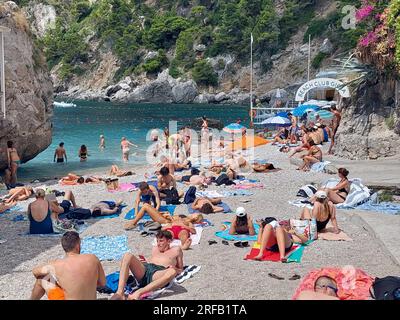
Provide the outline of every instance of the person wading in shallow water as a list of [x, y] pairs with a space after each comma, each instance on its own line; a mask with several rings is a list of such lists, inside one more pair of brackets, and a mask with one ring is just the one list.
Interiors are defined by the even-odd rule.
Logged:
[[122, 137], [121, 142], [121, 146], [123, 158], [124, 163], [129, 161], [130, 147], [131, 146], [138, 147], [138, 146], [134, 144], [129, 141], [124, 137]]
[[[64, 156], [65, 158], [65, 162], [67, 162], [67, 157], [66, 152], [64, 148], [64, 144], [62, 141], [59, 145], [59, 147], [55, 150], [54, 159], [53, 161], [59, 163], [63, 163], [64, 161]], [[57, 162], [56, 160], [57, 158]]]

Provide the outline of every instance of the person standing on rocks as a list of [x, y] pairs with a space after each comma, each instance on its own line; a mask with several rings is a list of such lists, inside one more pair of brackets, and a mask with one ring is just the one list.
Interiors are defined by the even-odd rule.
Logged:
[[11, 184], [15, 185], [17, 182], [17, 170], [21, 162], [20, 163], [20, 158], [17, 151], [14, 147], [13, 141], [7, 141], [7, 149], [8, 167], [11, 173]]
[[64, 144], [65, 143], [61, 142], [58, 148], [56, 148], [54, 156], [54, 160], [52, 161], [56, 162], [56, 157], [57, 159], [57, 163], [63, 163], [64, 161], [64, 156], [65, 158], [65, 162], [67, 162], [67, 157], [66, 152], [64, 148]]
[[331, 111], [334, 115], [334, 117], [332, 121], [332, 128], [331, 143], [330, 147], [328, 151], [328, 154], [333, 154], [332, 149], [334, 145], [335, 141], [335, 137], [341, 120], [341, 113], [337, 110], [336, 106], [332, 105], [330, 109]]

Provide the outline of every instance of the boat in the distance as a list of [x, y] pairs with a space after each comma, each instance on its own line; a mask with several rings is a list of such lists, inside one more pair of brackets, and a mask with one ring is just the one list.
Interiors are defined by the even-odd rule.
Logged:
[[54, 101], [54, 103], [53, 103], [55, 107], [77, 107], [77, 105], [76, 104], [62, 101], [60, 102]]

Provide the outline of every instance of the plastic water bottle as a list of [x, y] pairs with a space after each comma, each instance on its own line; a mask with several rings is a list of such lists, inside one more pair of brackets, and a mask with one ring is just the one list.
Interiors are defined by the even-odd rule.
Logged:
[[311, 218], [310, 227], [310, 240], [316, 240], [317, 238], [317, 225], [316, 220], [314, 217], [312, 220]]

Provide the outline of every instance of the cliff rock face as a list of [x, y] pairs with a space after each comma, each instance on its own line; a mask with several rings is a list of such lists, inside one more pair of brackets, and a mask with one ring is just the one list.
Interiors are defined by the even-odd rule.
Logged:
[[51, 144], [52, 130], [51, 120], [53, 104], [53, 89], [49, 74], [44, 57], [34, 44], [31, 37], [27, 20], [22, 12], [14, 2], [9, 1], [0, 5], [0, 25], [9, 28], [11, 32], [4, 34], [5, 60], [6, 120], [1, 113], [0, 128], [0, 169], [7, 167], [6, 143], [9, 139], [14, 142], [22, 161], [25, 162], [33, 158], [39, 153], [47, 148]]
[[[389, 157], [400, 153], [399, 134], [395, 133], [396, 121], [396, 115], [400, 111], [395, 109], [395, 85], [394, 81], [386, 80], [382, 80], [375, 83], [366, 83], [358, 88], [350, 106], [343, 107], [342, 120], [338, 130], [336, 146], [334, 150], [335, 155], [351, 159], [376, 159], [382, 157]], [[390, 119], [393, 126], [388, 125]]]

